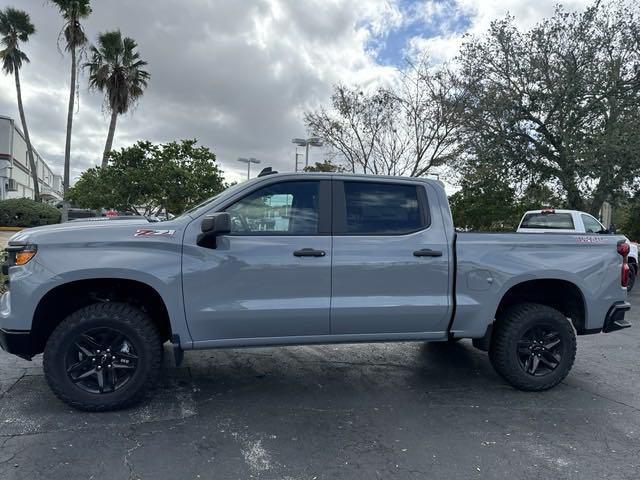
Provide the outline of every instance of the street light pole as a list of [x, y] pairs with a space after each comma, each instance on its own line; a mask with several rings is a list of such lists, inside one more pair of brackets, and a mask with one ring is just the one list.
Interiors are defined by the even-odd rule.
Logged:
[[300, 138], [296, 138], [292, 139], [292, 143], [296, 144], [296, 145], [305, 147], [305, 168], [309, 166], [309, 147], [314, 146], [319, 147], [323, 145], [322, 139], [318, 137], [311, 137], [306, 139]]
[[246, 163], [247, 165], [247, 179], [250, 179], [250, 175], [251, 165], [252, 163], [257, 164], [261, 163], [261, 161], [254, 158], [245, 158], [241, 157], [236, 160], [242, 163]]

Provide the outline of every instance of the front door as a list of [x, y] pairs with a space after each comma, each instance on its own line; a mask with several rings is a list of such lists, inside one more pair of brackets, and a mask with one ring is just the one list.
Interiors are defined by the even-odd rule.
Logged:
[[256, 190], [222, 209], [230, 213], [232, 220], [232, 232], [219, 238], [215, 249], [195, 246], [195, 235], [200, 226], [200, 219], [193, 222], [190, 228], [196, 230], [186, 235], [183, 265], [183, 282], [185, 309], [190, 331], [194, 341], [204, 343], [223, 340], [255, 339], [257, 344], [266, 337], [290, 337], [329, 334], [332, 249], [330, 231], [330, 180], [285, 181], [281, 180], [264, 186], [256, 186]]
[[334, 180], [334, 222], [331, 327], [332, 334], [388, 334], [386, 338], [407, 338], [423, 332], [439, 336], [446, 332], [451, 312], [449, 267], [450, 257], [448, 244], [442, 222], [434, 216], [441, 214], [437, 209], [433, 216], [429, 209], [428, 184], [397, 181], [354, 180]]

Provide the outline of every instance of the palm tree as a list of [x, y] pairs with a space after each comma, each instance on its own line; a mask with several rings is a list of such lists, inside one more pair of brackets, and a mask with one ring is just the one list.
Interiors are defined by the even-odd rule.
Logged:
[[97, 45], [91, 47], [90, 61], [83, 66], [89, 69], [89, 89], [101, 91], [105, 94], [105, 105], [111, 116], [109, 128], [102, 161], [102, 168], [106, 167], [109, 154], [112, 148], [116, 124], [118, 115], [124, 114], [138, 101], [147, 86], [150, 74], [141, 68], [148, 64], [140, 58], [140, 54], [136, 51], [137, 43], [129, 37], [123, 37], [120, 31], [116, 30], [99, 34]]
[[0, 31], [2, 50], [0, 50], [0, 58], [2, 62], [2, 69], [5, 73], [14, 75], [16, 88], [19, 113], [27, 147], [28, 159], [33, 181], [34, 199], [40, 202], [40, 197], [37, 170], [35, 162], [23, 105], [19, 71], [23, 64], [30, 61], [28, 57], [20, 48], [19, 42], [27, 43], [30, 35], [35, 34], [35, 27], [31, 22], [29, 14], [23, 11], [8, 7], [4, 10], [0, 10]]
[[71, 53], [71, 73], [70, 90], [67, 119], [63, 185], [63, 189], [65, 197], [69, 188], [71, 139], [73, 119], [73, 111], [75, 103], [76, 82], [77, 72], [77, 59], [78, 53], [86, 44], [88, 40], [81, 25], [80, 21], [90, 15], [91, 11], [90, 0], [51, 0], [51, 2], [57, 6], [64, 22], [61, 32], [65, 40], [65, 49]]

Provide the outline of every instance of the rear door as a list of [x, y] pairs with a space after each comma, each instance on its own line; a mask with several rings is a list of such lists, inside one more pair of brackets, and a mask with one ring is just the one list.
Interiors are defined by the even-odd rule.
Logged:
[[[450, 316], [449, 281], [449, 255], [447, 238], [440, 222], [433, 218], [429, 206], [430, 188], [427, 184], [404, 181], [384, 181], [373, 179], [333, 180], [333, 249], [331, 334], [397, 334], [401, 337], [411, 333], [426, 332], [442, 333], [446, 330]], [[432, 201], [436, 204], [435, 192], [431, 191]]]

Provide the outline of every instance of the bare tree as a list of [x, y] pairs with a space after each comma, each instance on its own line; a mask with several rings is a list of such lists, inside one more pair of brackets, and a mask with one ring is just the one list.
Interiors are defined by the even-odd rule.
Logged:
[[334, 149], [341, 155], [348, 166], [348, 170], [355, 172], [360, 170], [366, 173], [374, 173], [377, 168], [373, 158], [377, 139], [388, 123], [389, 114], [392, 109], [391, 104], [395, 102], [395, 98], [386, 91], [381, 89], [371, 94], [365, 92], [359, 89], [351, 88], [341, 85], [336, 85], [331, 99], [332, 109], [328, 110], [323, 107], [318, 112], [306, 112], [305, 121], [310, 131], [324, 139]]
[[407, 66], [401, 74], [401, 79], [397, 88], [397, 94], [405, 124], [404, 128], [409, 146], [405, 166], [408, 175], [415, 177], [427, 174], [431, 168], [446, 164], [455, 159], [458, 152], [459, 145], [456, 133], [458, 126], [457, 118], [461, 111], [464, 92], [457, 88], [453, 73], [444, 68], [435, 71], [430, 65], [429, 58], [425, 55], [416, 62], [407, 62]]
[[324, 139], [350, 171], [384, 175], [397, 175], [420, 176], [427, 174], [431, 168], [445, 164], [455, 157], [457, 151], [456, 124], [455, 119], [460, 107], [461, 94], [457, 89], [451, 73], [445, 70], [433, 71], [426, 56], [415, 63], [407, 63], [406, 69], [400, 72], [398, 81], [393, 87], [366, 93], [360, 89], [339, 85], [334, 88], [331, 109], [324, 108], [304, 114], [308, 130]]

